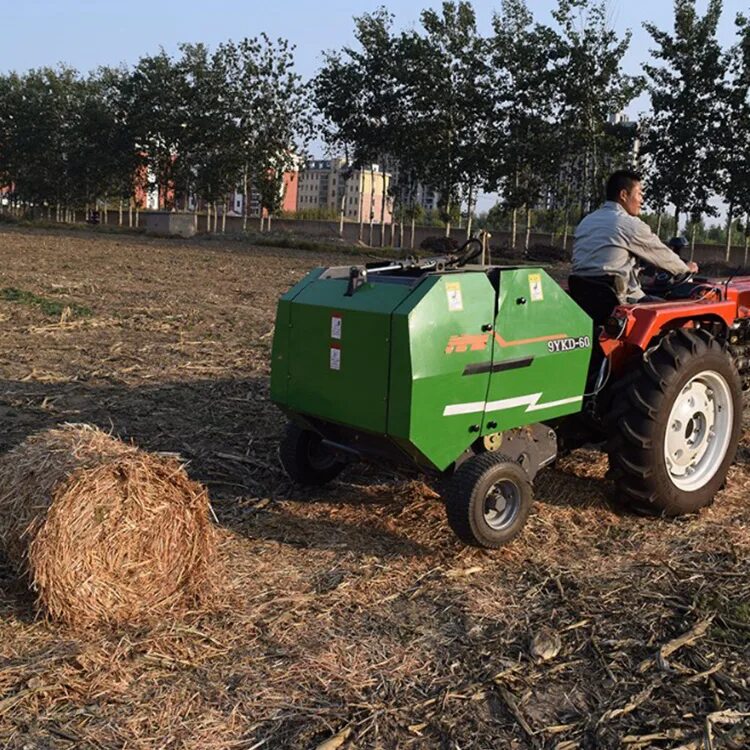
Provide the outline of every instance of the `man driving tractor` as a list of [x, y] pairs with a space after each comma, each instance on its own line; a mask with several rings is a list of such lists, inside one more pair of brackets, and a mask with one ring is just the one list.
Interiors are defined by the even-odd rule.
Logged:
[[661, 301], [645, 294], [641, 287], [638, 276], [639, 261], [675, 275], [694, 273], [699, 270], [695, 262], [686, 263], [654, 234], [648, 225], [638, 218], [643, 201], [641, 178], [638, 173], [627, 170], [618, 170], [611, 175], [606, 186], [606, 201], [601, 207], [584, 218], [575, 230], [570, 287], [571, 293], [575, 298], [588, 301], [584, 306], [596, 322], [617, 304]]

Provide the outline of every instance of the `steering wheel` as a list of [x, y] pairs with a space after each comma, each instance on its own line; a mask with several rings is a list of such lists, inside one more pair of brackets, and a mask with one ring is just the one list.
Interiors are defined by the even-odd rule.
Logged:
[[691, 297], [694, 286], [693, 281], [696, 274], [690, 271], [673, 275], [665, 271], [658, 271], [650, 281], [642, 284], [644, 291], [648, 294], [666, 299], [686, 299]]
[[677, 286], [692, 281], [696, 273], [689, 271], [677, 274], [671, 274], [666, 271], [660, 271], [654, 276], [654, 281], [658, 284], [667, 288]]
[[[456, 252], [457, 254], [450, 259], [445, 265], [454, 265], [458, 267], [462, 267], [470, 261], [480, 255], [483, 249], [481, 241], [477, 238], [471, 238], [459, 247]], [[475, 248], [470, 248], [474, 244], [478, 246]]]

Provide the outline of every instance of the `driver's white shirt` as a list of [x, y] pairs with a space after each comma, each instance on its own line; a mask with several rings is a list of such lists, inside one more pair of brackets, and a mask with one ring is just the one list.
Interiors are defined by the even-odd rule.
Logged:
[[634, 301], [644, 296], [636, 271], [636, 258], [673, 274], [687, 273], [689, 269], [681, 259], [655, 235], [646, 223], [630, 214], [617, 202], [607, 201], [603, 206], [585, 217], [576, 228], [574, 237], [572, 274], [583, 276], [617, 275], [625, 281], [625, 291], [620, 301]]

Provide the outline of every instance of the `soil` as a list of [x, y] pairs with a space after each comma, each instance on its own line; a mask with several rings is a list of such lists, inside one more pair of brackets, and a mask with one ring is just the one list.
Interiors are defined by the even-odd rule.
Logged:
[[580, 450], [538, 476], [534, 512], [522, 536], [493, 554], [464, 547], [450, 534], [438, 495], [425, 483], [360, 467], [348, 469], [336, 484], [310, 494], [290, 484], [275, 457], [285, 421], [269, 400], [267, 376], [277, 297], [315, 265], [351, 265], [352, 256], [258, 247], [222, 240], [165, 240], [125, 234], [0, 228], [0, 451], [16, 446], [29, 433], [63, 422], [91, 422], [147, 449], [180, 454], [191, 477], [207, 484], [223, 535], [227, 595], [222, 608], [137, 628], [73, 630], [47, 621], [34, 611], [33, 598], [7, 562], [0, 562], [0, 744], [10, 748], [452, 748], [740, 748], [750, 746], [750, 505], [750, 436], [746, 432], [725, 489], [699, 514], [675, 520], [641, 518], [620, 508], [606, 474], [607, 460], [596, 450]]

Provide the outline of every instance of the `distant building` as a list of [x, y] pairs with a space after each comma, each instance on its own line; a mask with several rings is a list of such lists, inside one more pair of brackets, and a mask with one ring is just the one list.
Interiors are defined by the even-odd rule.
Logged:
[[[281, 188], [281, 200], [280, 211], [285, 212], [293, 212], [297, 210], [297, 194], [299, 179], [299, 171], [295, 168], [283, 173]], [[244, 202], [245, 198], [242, 186], [238, 186], [231, 196], [230, 207], [230, 213], [243, 216]], [[247, 215], [253, 217], [259, 217], [261, 210], [260, 193], [250, 185], [248, 200], [248, 210]]]
[[304, 211], [310, 209], [328, 209], [337, 213], [343, 211], [345, 219], [357, 222], [392, 223], [392, 200], [388, 194], [391, 178], [390, 173], [382, 171], [379, 165], [373, 164], [361, 169], [353, 169], [342, 157], [326, 160], [309, 160], [299, 175], [297, 198], [297, 211]]
[[439, 192], [432, 188], [421, 183], [419, 183], [416, 188], [414, 199], [414, 203], [422, 207], [427, 212], [437, 210], [440, 196]]
[[14, 190], [14, 184], [4, 186], [0, 184], [0, 206], [9, 206]]

